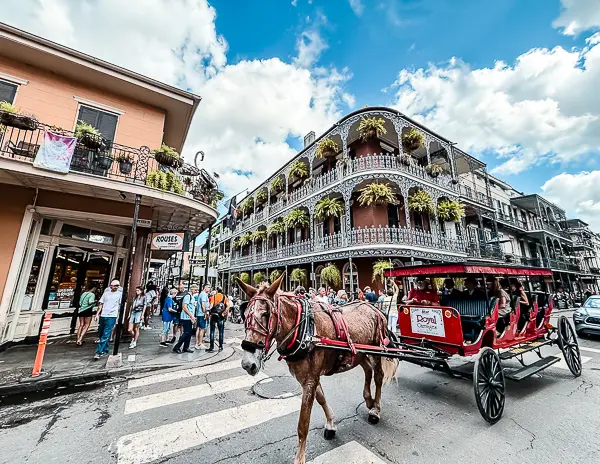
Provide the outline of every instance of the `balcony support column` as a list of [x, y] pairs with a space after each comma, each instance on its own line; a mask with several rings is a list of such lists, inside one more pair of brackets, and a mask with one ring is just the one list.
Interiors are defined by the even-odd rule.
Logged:
[[344, 224], [345, 224], [342, 242], [344, 246], [349, 246], [351, 242], [351, 207], [350, 203], [351, 199], [351, 191], [344, 191], [343, 196], [345, 208]]

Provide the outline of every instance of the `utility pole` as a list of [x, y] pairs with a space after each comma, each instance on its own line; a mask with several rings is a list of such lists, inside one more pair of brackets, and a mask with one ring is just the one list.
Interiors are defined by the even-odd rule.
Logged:
[[208, 235], [206, 243], [207, 247], [207, 252], [205, 268], [204, 279], [203, 286], [204, 284], [205, 286], [208, 281], [208, 276], [210, 257], [210, 252], [211, 240], [213, 224], [211, 223], [209, 226], [208, 231]]
[[[136, 194], [134, 207], [133, 222], [131, 230], [131, 235], [128, 250], [128, 258], [126, 271], [122, 288], [122, 296], [120, 305], [114, 344], [113, 355], [117, 355], [118, 354], [123, 324], [123, 320], [127, 298], [129, 282], [133, 266], [133, 251], [137, 238], [137, 223], [142, 196], [140, 194]], [[135, 250], [136, 254], [142, 252], [142, 250]]]

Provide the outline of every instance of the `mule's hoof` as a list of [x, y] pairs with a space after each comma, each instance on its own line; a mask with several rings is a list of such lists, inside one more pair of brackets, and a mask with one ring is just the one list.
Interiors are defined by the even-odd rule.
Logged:
[[379, 417], [373, 414], [369, 414], [368, 417], [368, 422], [371, 424], [378, 424], [378, 423], [380, 419]]
[[331, 440], [335, 438], [336, 432], [335, 430], [324, 429], [324, 438], [327, 440]]

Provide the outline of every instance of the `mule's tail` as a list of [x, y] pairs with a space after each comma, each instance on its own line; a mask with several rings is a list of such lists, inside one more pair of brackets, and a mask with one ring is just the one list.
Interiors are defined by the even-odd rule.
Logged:
[[394, 379], [399, 365], [399, 361], [398, 359], [382, 357], [381, 360], [381, 366], [384, 374], [382, 384], [385, 385], [389, 383]]

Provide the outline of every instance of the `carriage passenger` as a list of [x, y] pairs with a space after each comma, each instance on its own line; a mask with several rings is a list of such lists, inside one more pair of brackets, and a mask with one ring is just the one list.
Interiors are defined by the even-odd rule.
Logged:
[[336, 298], [336, 304], [339, 305], [343, 305], [348, 303], [348, 296], [345, 290], [342, 289], [338, 291]]
[[529, 320], [531, 308], [531, 305], [528, 297], [524, 290], [522, 283], [517, 279], [511, 279], [508, 291], [511, 296], [515, 296], [519, 297], [520, 309], [520, 323], [519, 327], [523, 327]]
[[502, 336], [505, 331], [510, 325], [510, 314], [512, 310], [510, 302], [510, 296], [500, 285], [499, 281], [494, 277], [487, 277], [487, 285], [488, 295], [498, 298], [498, 311], [499, 317], [496, 326], [496, 336], [498, 337]]
[[461, 293], [461, 298], [465, 300], [485, 300], [486, 298], [485, 292], [479, 287], [475, 278], [471, 276], [467, 276], [465, 279], [465, 290]]
[[411, 289], [406, 300], [406, 304], [411, 305], [411, 304], [426, 305], [439, 304], [439, 298], [437, 291], [429, 280], [423, 277], [418, 277], [417, 284], [416, 288]]
[[456, 299], [460, 299], [462, 292], [461, 292], [455, 288], [455, 284], [453, 278], [446, 278], [444, 281], [444, 287], [442, 290], [442, 295], [447, 299], [451, 300]]

